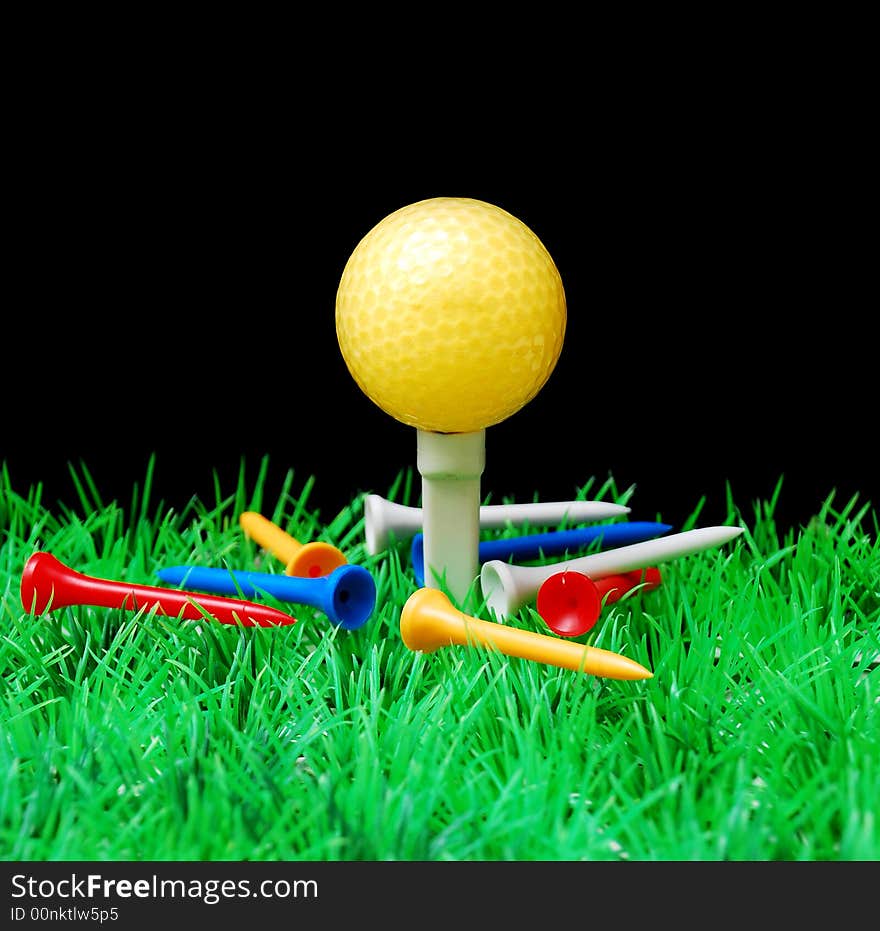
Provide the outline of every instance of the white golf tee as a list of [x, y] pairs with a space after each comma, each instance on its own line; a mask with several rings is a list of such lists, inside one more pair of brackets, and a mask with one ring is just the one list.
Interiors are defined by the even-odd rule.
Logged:
[[485, 429], [474, 432], [446, 434], [418, 430], [417, 467], [422, 479], [422, 513], [424, 556], [424, 579], [426, 587], [440, 589], [445, 577], [445, 588], [461, 608], [469, 589], [479, 574], [479, 550], [481, 479], [485, 466]]

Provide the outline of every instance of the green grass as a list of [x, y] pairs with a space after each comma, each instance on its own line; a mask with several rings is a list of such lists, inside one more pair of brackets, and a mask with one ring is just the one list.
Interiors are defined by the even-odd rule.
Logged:
[[[773, 520], [777, 494], [745, 513], [730, 499], [728, 520], [747, 529], [734, 543], [666, 565], [661, 587], [611, 605], [584, 641], [628, 655], [655, 672], [652, 681], [628, 682], [596, 678], [474, 649], [448, 647], [430, 655], [414, 654], [399, 639], [399, 610], [415, 587], [405, 547], [374, 557], [365, 556], [360, 500], [325, 523], [309, 508], [310, 481], [297, 491], [290, 472], [278, 500], [263, 500], [267, 462], [250, 481], [243, 465], [236, 488], [215, 490], [214, 502], [192, 501], [179, 513], [150, 498], [152, 465], [127, 502], [104, 502], [85, 468], [71, 471], [78, 506], [43, 502], [41, 486], [14, 491], [5, 468], [0, 476], [0, 592], [2, 696], [0, 735], [0, 857], [10, 860], [860, 860], [880, 858], [880, 552], [876, 511], [854, 499], [837, 508], [832, 493], [807, 527], [780, 532]], [[87, 575], [152, 584], [159, 566], [188, 562], [281, 572], [283, 567], [240, 534], [237, 516], [244, 509], [261, 511], [298, 539], [330, 541], [375, 574], [379, 595], [374, 619], [358, 631], [335, 630], [318, 610], [269, 602], [297, 614], [298, 624], [280, 629], [247, 629], [76, 605], [37, 618], [22, 611], [18, 585], [27, 557], [43, 549]], [[587, 482], [579, 495], [625, 502], [630, 493]], [[385, 495], [415, 504], [412, 476], [407, 472]], [[531, 607], [510, 623], [550, 634]], [[687, 525], [700, 526], [698, 506]]]

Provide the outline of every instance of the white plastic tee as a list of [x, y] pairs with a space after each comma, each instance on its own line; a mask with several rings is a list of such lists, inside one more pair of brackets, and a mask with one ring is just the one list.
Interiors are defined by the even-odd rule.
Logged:
[[[573, 500], [575, 501], [533, 502], [516, 504], [482, 505], [479, 512], [480, 528], [485, 529], [503, 529], [510, 525], [515, 526], [530, 524], [535, 527], [558, 524], [565, 520], [573, 524], [611, 519], [631, 513], [630, 507], [611, 502]], [[374, 555], [381, 552], [388, 546], [391, 533], [399, 540], [410, 538], [423, 529], [422, 509], [390, 501], [372, 492], [364, 497], [365, 541], [367, 554]]]
[[561, 571], [577, 571], [595, 580], [612, 575], [649, 567], [723, 545], [743, 533], [743, 527], [723, 525], [692, 529], [656, 539], [628, 545], [546, 565], [530, 566], [517, 565], [498, 560], [486, 561], [481, 568], [481, 590], [488, 609], [501, 619], [509, 618], [536, 596], [543, 582]]
[[481, 477], [485, 467], [485, 430], [467, 433], [447, 434], [418, 430], [417, 467], [422, 479], [422, 514], [424, 553], [424, 578], [426, 587], [440, 589], [445, 579], [445, 587], [461, 608], [464, 604], [467, 593], [479, 574], [479, 549]]

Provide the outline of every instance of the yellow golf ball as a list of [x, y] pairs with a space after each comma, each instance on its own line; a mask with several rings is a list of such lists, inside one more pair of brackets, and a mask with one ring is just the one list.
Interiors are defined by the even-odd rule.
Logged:
[[410, 204], [386, 216], [357, 245], [343, 270], [336, 298], [336, 331], [341, 352], [354, 381], [375, 404], [399, 421], [422, 430], [447, 433], [478, 431], [506, 419], [533, 398], [547, 381], [561, 353], [566, 323], [566, 300], [559, 272], [544, 245], [524, 223], [495, 205], [469, 198], [436, 197]]

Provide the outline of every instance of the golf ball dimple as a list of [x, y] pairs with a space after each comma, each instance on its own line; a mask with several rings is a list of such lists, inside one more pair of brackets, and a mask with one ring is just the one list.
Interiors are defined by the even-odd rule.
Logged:
[[423, 430], [454, 433], [481, 430], [509, 417], [536, 395], [552, 373], [562, 348], [566, 323], [566, 300], [559, 272], [544, 245], [524, 223], [497, 206], [476, 199], [439, 197], [407, 205], [384, 218], [357, 244], [342, 273], [336, 299], [336, 331], [341, 352], [352, 377], [364, 393], [385, 412], [404, 423]]

